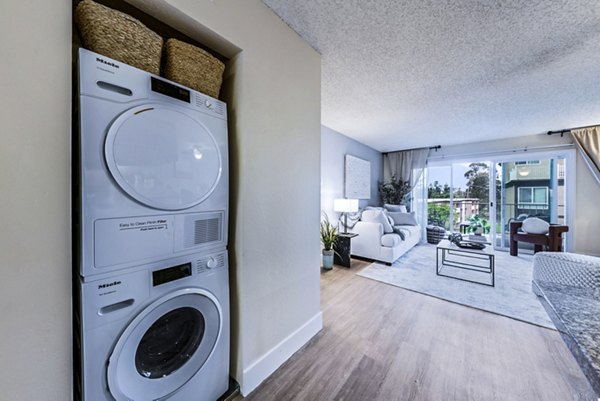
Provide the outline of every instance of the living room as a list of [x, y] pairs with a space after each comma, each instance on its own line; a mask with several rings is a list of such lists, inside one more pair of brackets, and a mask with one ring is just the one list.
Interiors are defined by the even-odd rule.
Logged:
[[[318, 333], [338, 314], [322, 307], [320, 301], [336, 294], [321, 291], [319, 224], [324, 195], [332, 199], [343, 196], [342, 180], [329, 194], [322, 193], [321, 146], [327, 139], [321, 96], [322, 84], [322, 56], [261, 1], [148, 1], [134, 0], [126, 2], [186, 33], [228, 58], [225, 80], [225, 97], [230, 115], [231, 197], [230, 235], [232, 330], [230, 374], [239, 382], [243, 394], [249, 394]], [[72, 209], [71, 205], [72, 91], [72, 1], [29, 3], [10, 1], [2, 14], [3, 82], [3, 145], [0, 151], [5, 228], [1, 234], [3, 279], [1, 289], [3, 303], [0, 331], [2, 360], [12, 369], [0, 382], [6, 399], [69, 400], [73, 395], [72, 310]], [[575, 191], [575, 219], [571, 224], [573, 252], [598, 253], [595, 239], [600, 218], [594, 205], [600, 190], [582, 160], [577, 155]], [[580, 100], [580, 114], [567, 122], [554, 120], [556, 109], [535, 127], [514, 128], [512, 141], [492, 136], [502, 150], [568, 142], [568, 135], [545, 136], [545, 131], [599, 123], [596, 98]], [[469, 133], [448, 133], [440, 131], [420, 146], [443, 146], [436, 154], [463, 155], [467, 141], [470, 153], [485, 154], [491, 144], [481, 138], [474, 140]], [[433, 309], [440, 305], [383, 287], [370, 286], [361, 295], [381, 291], [393, 303], [413, 302], [413, 311]], [[507, 325], [504, 336], [532, 335], [530, 345], [537, 348], [541, 342], [559, 343], [558, 338]], [[367, 151], [373, 154], [410, 148], [408, 139], [421, 135], [411, 129], [392, 143]], [[482, 324], [493, 328], [497, 321], [474, 314], [455, 333], [457, 342], [466, 342], [461, 331]], [[446, 314], [460, 323], [463, 311], [442, 308], [435, 317]], [[397, 316], [398, 328], [411, 328], [411, 316]], [[347, 153], [367, 159], [355, 149], [338, 149], [340, 156]], [[336, 162], [334, 175], [343, 176], [344, 165]], [[543, 349], [538, 352], [546, 362], [554, 357]], [[411, 358], [423, 358], [428, 352], [421, 348]], [[571, 374], [576, 365], [571, 361], [567, 370], [556, 374]], [[372, 174], [382, 174], [379, 165], [371, 163]], [[430, 329], [420, 325], [417, 334], [424, 336]], [[488, 122], [489, 126], [504, 124], [503, 118]], [[335, 399], [335, 393], [323, 393], [322, 399]], [[591, 3], [580, 6], [593, 11], [597, 5]], [[568, 358], [568, 350], [559, 350], [561, 358]], [[399, 354], [411, 347], [401, 343]], [[322, 372], [320, 382], [327, 381], [327, 372]], [[358, 325], [347, 338], [357, 336]], [[350, 135], [339, 127], [337, 135]], [[367, 358], [360, 367], [369, 370]], [[529, 351], [521, 347], [512, 355]], [[438, 331], [449, 327], [427, 326]], [[352, 314], [352, 309], [341, 309], [344, 314]], [[435, 77], [421, 83], [425, 88]], [[436, 110], [423, 110], [433, 116]], [[366, 305], [377, 309], [377, 302]], [[474, 370], [485, 368], [485, 361]], [[362, 127], [368, 137], [369, 127]]]
[[[389, 205], [384, 208], [377, 208], [385, 203], [378, 199], [378, 184], [383, 182], [382, 164], [383, 155], [366, 146], [362, 145], [356, 141], [323, 126], [322, 157], [322, 208], [339, 229], [339, 236], [344, 237], [345, 224], [350, 234], [349, 239], [350, 245], [348, 253], [353, 255], [350, 264], [345, 264], [343, 256], [335, 255], [335, 265], [332, 270], [324, 269], [323, 274], [323, 294], [327, 293], [326, 298], [331, 304], [331, 309], [336, 308], [336, 301], [341, 302], [332, 292], [340, 290], [338, 282], [344, 279], [344, 286], [355, 286], [354, 291], [359, 292], [364, 291], [359, 285], [346, 277], [350, 274], [374, 280], [380, 283], [384, 283], [384, 287], [373, 287], [391, 296], [390, 285], [419, 294], [424, 294], [430, 297], [477, 309], [513, 319], [515, 327], [520, 326], [516, 321], [527, 322], [525, 326], [542, 328], [540, 330], [556, 334], [557, 327], [549, 316], [532, 287], [532, 258], [533, 248], [531, 244], [518, 242], [518, 256], [509, 256], [508, 231], [504, 232], [499, 227], [496, 240], [492, 239], [491, 230], [485, 231], [487, 249], [494, 249], [496, 271], [494, 284], [494, 272], [491, 276], [491, 282], [479, 273], [462, 275], [451, 275], [452, 279], [436, 277], [436, 266], [441, 262], [435, 259], [441, 255], [435, 245], [441, 241], [430, 241], [429, 228], [434, 226], [427, 226], [427, 232], [423, 231], [423, 238], [420, 243], [390, 263], [383, 257], [371, 254], [367, 256], [362, 249], [355, 251], [355, 245], [361, 245], [358, 240], [363, 236], [373, 236], [373, 230], [369, 231], [357, 227], [362, 224], [371, 226], [380, 225], [379, 237], [381, 237], [381, 244], [374, 244], [378, 247], [383, 244], [385, 236], [390, 236], [396, 234], [384, 230], [383, 225], [372, 220], [360, 217], [371, 209], [381, 209], [391, 217], [390, 224], [394, 225], [395, 214]], [[549, 150], [561, 155], [564, 151], [573, 152], [565, 138], [551, 138], [545, 134], [508, 141], [490, 141], [483, 143], [469, 145], [487, 152], [484, 157], [494, 157], [505, 160], [507, 147], [514, 146], [508, 155], [516, 160], [535, 158], [544, 152], [536, 154], [535, 148]], [[357, 156], [369, 162], [372, 167], [370, 182], [372, 199], [361, 199], [359, 205], [350, 213], [342, 213], [334, 211], [335, 199], [344, 197], [347, 190], [344, 184], [344, 179], [350, 173], [346, 167], [345, 158], [348, 154]], [[581, 255], [585, 254], [598, 256], [597, 244], [583, 242], [576, 245], [571, 236], [569, 246], [567, 241], [561, 244], [562, 249]], [[388, 318], [391, 313], [398, 319], [417, 319], [413, 317], [407, 317], [408, 313], [402, 314], [396, 311], [392, 312], [388, 310], [388, 302], [374, 302], [363, 292], [360, 302], [378, 304], [374, 309], [381, 308]], [[595, 336], [597, 329], [593, 319], [581, 316], [570, 316], [571, 321], [578, 321], [581, 326], [577, 329], [589, 335]], [[500, 390], [502, 396], [508, 399], [516, 398], [520, 390], [524, 394], [528, 391], [514, 377], [510, 387], [516, 394], [507, 389]], [[417, 393], [411, 393], [415, 399], [431, 399], [438, 396], [440, 390], [427, 387], [428, 389], [412, 389]], [[540, 390], [536, 385], [534, 391], [531, 387], [532, 394], [538, 391], [542, 394], [541, 399], [570, 399], [570, 394], [556, 395], [562, 394], [562, 390], [554, 389], [556, 398], [550, 393], [545, 393], [550, 387]], [[447, 233], [461, 231], [465, 240], [472, 236], [474, 230], [470, 227], [459, 228], [459, 206], [455, 211], [455, 226]], [[578, 159], [579, 165], [585, 167], [580, 173], [584, 175], [587, 184], [594, 188], [598, 185], [582, 159]], [[530, 364], [532, 368], [541, 361], [526, 361], [515, 357], [512, 362], [520, 361], [516, 364], [508, 363], [507, 370], [518, 369]], [[446, 155], [452, 164], [452, 152], [456, 152], [459, 157], [454, 160], [464, 160], [464, 146], [454, 146], [450, 151], [446, 151]], [[589, 315], [595, 312], [597, 307], [585, 304], [583, 298], [579, 298], [581, 303], [576, 307]], [[373, 377], [383, 388], [382, 393], [389, 397], [391, 384], [379, 377]], [[444, 158], [438, 154], [444, 151], [443, 147], [439, 149], [431, 149], [428, 153], [432, 160]], [[479, 394], [476, 399], [487, 399], [495, 391], [492, 387], [481, 390], [490, 392], [486, 394]], [[468, 352], [478, 345], [470, 343], [463, 348], [458, 346], [457, 353]], [[285, 369], [293, 369], [303, 365], [300, 358], [288, 364]], [[489, 337], [490, 341], [504, 341], [497, 336], [497, 333], [478, 333]], [[427, 371], [420, 379], [432, 386], [435, 379], [429, 376]], [[459, 392], [466, 391], [460, 383], [447, 384]], [[563, 351], [567, 349], [566, 344], [573, 345], [572, 337], [567, 337], [561, 347]], [[355, 324], [360, 325], [356, 318], [347, 317], [345, 324], [350, 325]], [[593, 340], [587, 352], [595, 353], [597, 343]], [[472, 280], [478, 284], [459, 282], [451, 282], [458, 277], [468, 281]], [[530, 332], [526, 337], [534, 341], [542, 341], [541, 339], [533, 340], [539, 333]], [[352, 303], [353, 297], [344, 292], [344, 302]], [[562, 265], [560, 274], [567, 277], [569, 269]], [[513, 351], [520, 346], [514, 344], [504, 344]], [[491, 185], [484, 184], [486, 194], [484, 199], [495, 199], [486, 197]], [[529, 147], [528, 153], [519, 152], [520, 146]], [[426, 213], [423, 226], [428, 223], [432, 216]], [[336, 251], [341, 253], [346, 251], [345, 246], [337, 247]], [[385, 363], [386, 358], [375, 358], [376, 363]], [[405, 203], [409, 209], [415, 204], [408, 199]], [[576, 247], [590, 247], [585, 251], [575, 251]], [[479, 351], [480, 358], [486, 358], [487, 352]], [[590, 371], [584, 362], [581, 367], [586, 373]], [[350, 214], [350, 223], [344, 220], [344, 214]], [[407, 362], [413, 369], [424, 368], [417, 364], [411, 365]], [[504, 205], [500, 198], [504, 197], [504, 193], [496, 199], [498, 203]], [[404, 393], [398, 399], [412, 399]], [[459, 176], [465, 171], [465, 166], [471, 163], [461, 163], [463, 169]], [[411, 383], [403, 382], [403, 388], [411, 387]], [[485, 153], [473, 152], [474, 157], [479, 157]], [[542, 355], [554, 352], [549, 349], [540, 353]], [[537, 384], [543, 388], [548, 384], [543, 381]], [[593, 392], [582, 399], [593, 399]], [[365, 345], [365, 354], [369, 355], [369, 345]], [[597, 381], [596, 374], [590, 376], [592, 382]], [[536, 396], [529, 394], [521, 396], [525, 399]], [[505, 247], [500, 247], [501, 239], [506, 241]], [[450, 246], [452, 252], [461, 249], [454, 246]], [[468, 377], [462, 377], [456, 381], [468, 381]], [[480, 376], [485, 382], [486, 373], [482, 372]], [[556, 164], [555, 169], [562, 169], [562, 164]], [[264, 390], [272, 388], [272, 383], [265, 386]], [[477, 210], [481, 211], [479, 200], [477, 200]], [[365, 398], [373, 397], [380, 399], [376, 395], [371, 394]], [[360, 316], [365, 320], [369, 320], [370, 316]], [[495, 324], [503, 324], [501, 317]], [[561, 144], [567, 145], [565, 149], [560, 150]], [[339, 327], [331, 327], [332, 331], [341, 329]], [[574, 354], [581, 352], [576, 346]], [[435, 357], [427, 356], [434, 361], [440, 355]], [[544, 363], [546, 369], [550, 369], [549, 364]], [[515, 162], [507, 163], [514, 168]], [[285, 374], [281, 373], [277, 377], [283, 378]], [[392, 343], [387, 343], [388, 347], [394, 347]], [[417, 190], [425, 189], [422, 184]], [[598, 258], [592, 263], [597, 266]], [[442, 327], [449, 322], [439, 323]], [[452, 356], [463, 362], [460, 357]], [[497, 167], [502, 169], [502, 162]], [[559, 292], [557, 297], [564, 297]], [[553, 305], [557, 310], [560, 305]], [[561, 241], [566, 239], [564, 233]], [[446, 318], [438, 317], [444, 322]], [[439, 344], [445, 341], [438, 339]], [[510, 225], [502, 224], [502, 228]], [[427, 176], [427, 170], [422, 173]], [[375, 324], [379, 322], [375, 321], [369, 324]], [[566, 359], [572, 359], [569, 354]], [[432, 184], [429, 180], [430, 191]], [[554, 374], [546, 373], [549, 377]], [[492, 286], [485, 289], [485, 285]], [[468, 313], [464, 309], [461, 313]], [[561, 339], [559, 335], [554, 339]], [[582, 391], [572, 389], [568, 391]], [[528, 377], [526, 372], [521, 373]], [[575, 388], [579, 386], [572, 383]], [[448, 222], [444, 228], [448, 228]], [[373, 246], [372, 240], [369, 246]], [[580, 368], [572, 366], [576, 370]], [[438, 199], [429, 199], [434, 201]], [[325, 267], [325, 258], [323, 263]], [[317, 343], [323, 340], [319, 339]]]

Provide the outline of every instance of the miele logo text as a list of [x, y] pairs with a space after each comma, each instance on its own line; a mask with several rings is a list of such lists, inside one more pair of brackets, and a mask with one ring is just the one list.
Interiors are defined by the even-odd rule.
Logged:
[[121, 283], [121, 281], [113, 281], [115, 282], [107, 283], [106, 283], [98, 285], [98, 289], [101, 289], [110, 287], [118, 285], [122, 284]]
[[119, 68], [119, 65], [105, 60], [98, 57], [96, 57], [96, 61], [97, 61], [103, 64], [111, 66], [115, 68]]

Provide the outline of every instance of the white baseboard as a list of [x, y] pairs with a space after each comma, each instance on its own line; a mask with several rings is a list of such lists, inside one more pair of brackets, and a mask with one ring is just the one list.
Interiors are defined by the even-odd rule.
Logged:
[[278, 368], [322, 329], [323, 323], [322, 312], [321, 311], [299, 328], [275, 346], [255, 362], [253, 363], [243, 371], [243, 376], [240, 382], [240, 390], [242, 395], [246, 396], [273, 373]]

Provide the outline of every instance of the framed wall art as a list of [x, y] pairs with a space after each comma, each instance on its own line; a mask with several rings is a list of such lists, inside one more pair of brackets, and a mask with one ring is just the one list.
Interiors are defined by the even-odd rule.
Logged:
[[347, 154], [345, 156], [345, 197], [351, 199], [370, 199], [370, 190], [371, 186], [370, 179], [370, 161]]

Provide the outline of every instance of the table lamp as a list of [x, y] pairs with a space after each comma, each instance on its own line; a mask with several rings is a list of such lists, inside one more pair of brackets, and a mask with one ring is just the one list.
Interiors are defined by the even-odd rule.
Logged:
[[358, 203], [358, 199], [334, 199], [334, 212], [342, 212], [344, 215], [344, 234], [348, 233], [347, 232], [347, 213], [352, 212], [357, 212], [359, 209]]

